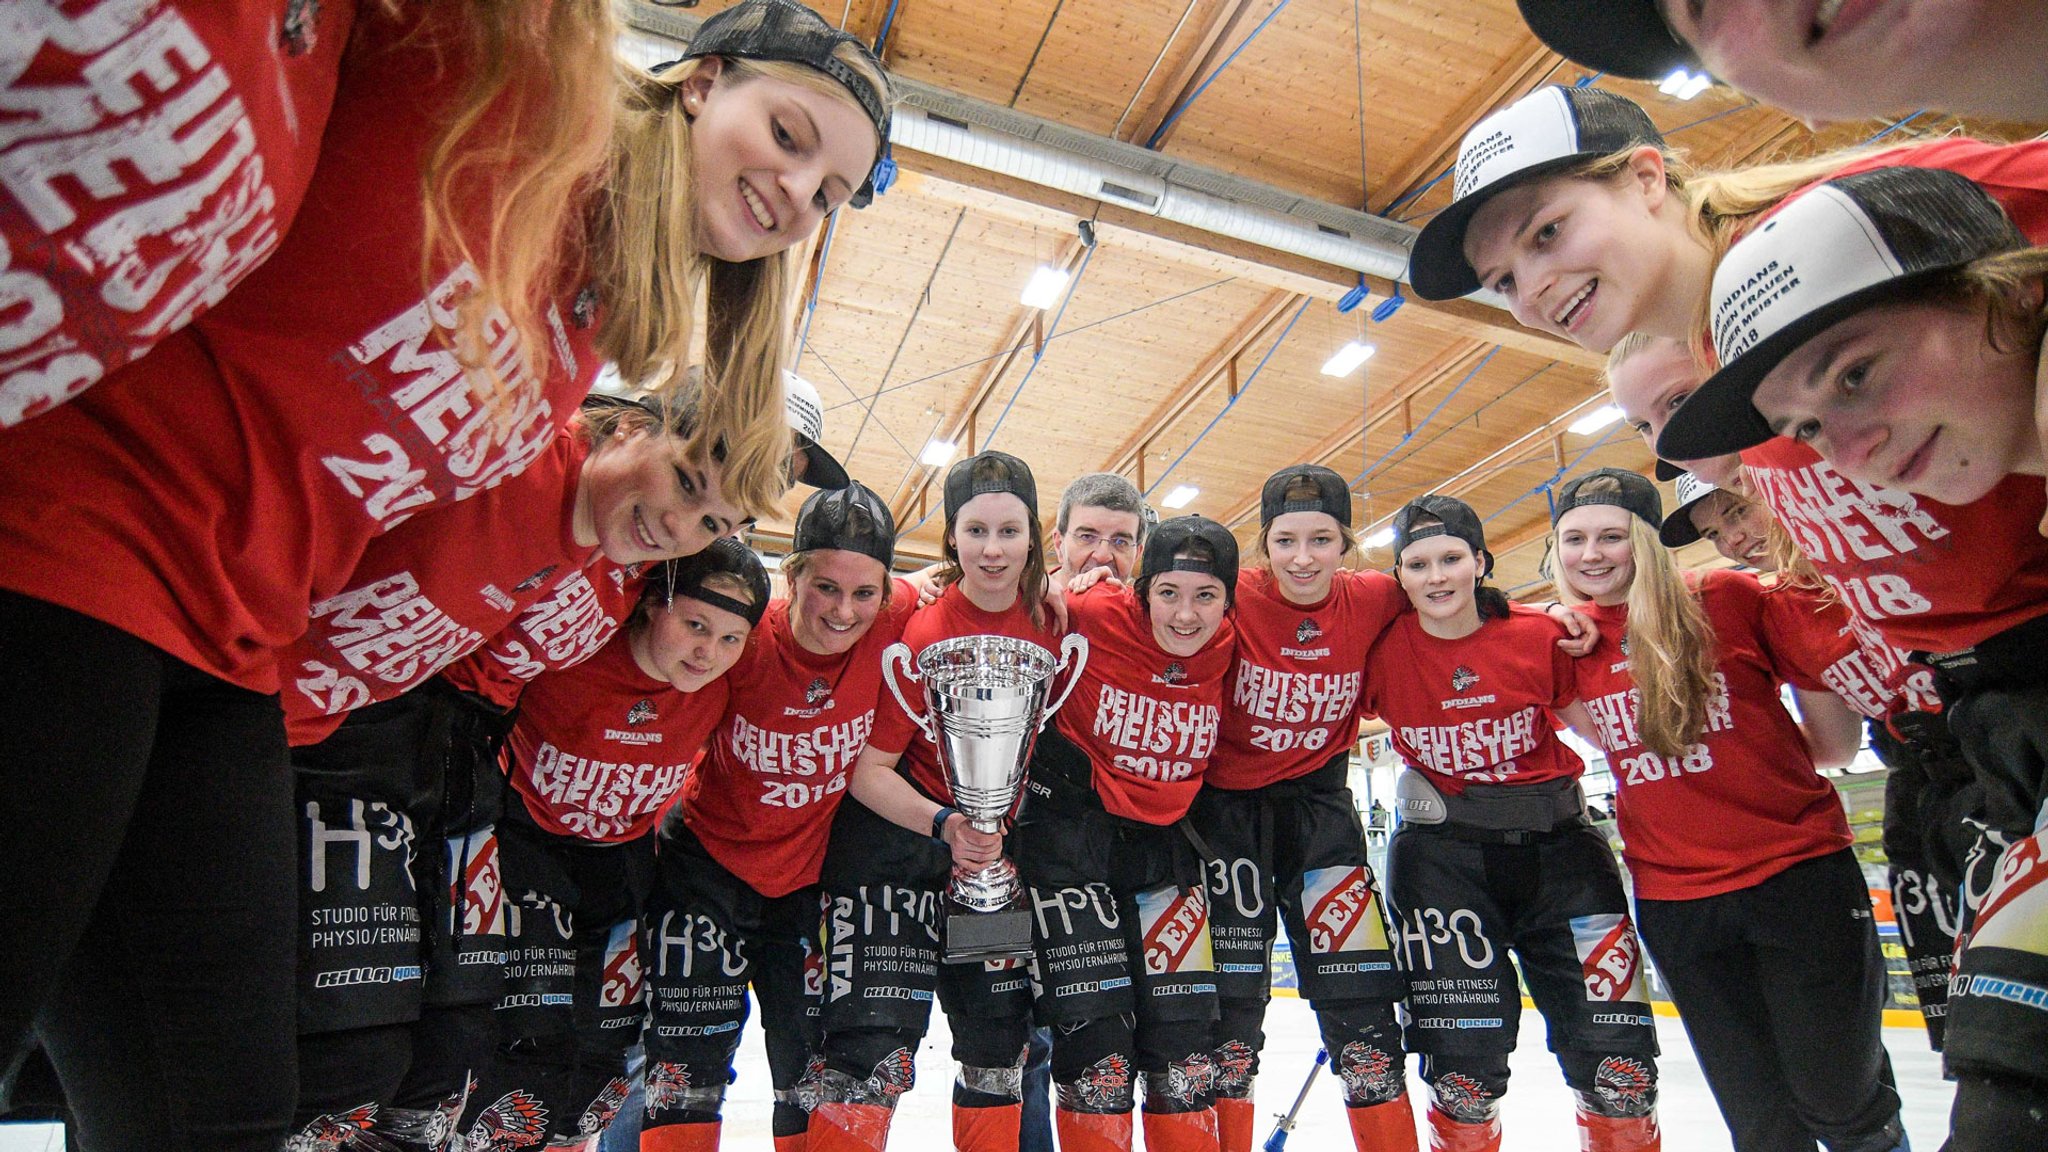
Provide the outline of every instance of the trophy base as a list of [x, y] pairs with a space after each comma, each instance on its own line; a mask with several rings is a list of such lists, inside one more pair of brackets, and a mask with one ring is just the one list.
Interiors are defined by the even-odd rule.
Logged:
[[944, 923], [944, 962], [951, 964], [1030, 958], [1033, 954], [1031, 912], [1020, 902], [999, 911], [969, 911], [948, 900], [949, 908]]

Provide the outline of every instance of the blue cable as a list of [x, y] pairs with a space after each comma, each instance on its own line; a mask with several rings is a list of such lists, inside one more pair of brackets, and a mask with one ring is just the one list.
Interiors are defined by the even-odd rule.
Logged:
[[[1531, 496], [1543, 491], [1549, 499], [1551, 488], [1587, 455], [1601, 447], [1618, 432], [1627, 427], [1626, 423], [1617, 423], [1592, 444], [1578, 453], [1543, 482], [1483, 519], [1481, 523], [1490, 523]], [[1554, 499], [1550, 507], [1554, 512]]]
[[1425, 426], [1465, 386], [1502, 350], [1503, 345], [1495, 345], [1430, 412], [1421, 423], [1409, 430], [1391, 447], [1349, 483], [1353, 489], [1366, 480], [1375, 469], [1404, 444], [1413, 438], [1416, 431]]
[[1149, 497], [1194, 449], [1248, 391], [1274, 353], [1281, 345], [1313, 300], [1305, 300], [1268, 349], [1252, 372], [1244, 379], [1235, 395], [1231, 397], [1204, 428], [1158, 476], [1144, 494]]
[[802, 349], [808, 346], [808, 335], [815, 312], [824, 272], [839, 216], [835, 211], [828, 221], [820, 252], [817, 272], [805, 310], [804, 321], [799, 343], [800, 355]]
[[1872, 144], [1909, 124], [1921, 116], [1926, 114], [1927, 109], [1922, 109], [1898, 120], [1876, 134], [1861, 142], [1859, 146], [1866, 146]]
[[1245, 38], [1187, 98], [1174, 108], [1148, 139], [1145, 146], [1149, 149], [1156, 149], [1167, 130], [1175, 123], [1180, 116], [1266, 27], [1287, 7], [1291, 0], [1282, 0]]

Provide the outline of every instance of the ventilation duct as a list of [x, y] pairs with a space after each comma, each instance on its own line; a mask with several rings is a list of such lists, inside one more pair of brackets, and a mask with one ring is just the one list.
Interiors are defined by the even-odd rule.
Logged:
[[[891, 139], [899, 146], [1240, 241], [1386, 279], [1403, 279], [1417, 228], [1165, 156], [1135, 145], [1077, 130], [1010, 109], [900, 77]], [[672, 58], [702, 21], [638, 0], [624, 0], [619, 10], [626, 26], [620, 50], [631, 61], [645, 65]], [[1501, 300], [1490, 292], [1473, 298], [1499, 308]]]

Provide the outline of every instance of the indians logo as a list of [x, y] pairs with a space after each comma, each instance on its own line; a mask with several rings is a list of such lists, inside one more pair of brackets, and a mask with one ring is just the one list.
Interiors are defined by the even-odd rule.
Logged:
[[1304, 618], [1298, 625], [1296, 631], [1297, 643], [1306, 644], [1321, 636], [1322, 632], [1313, 619]]
[[1219, 1093], [1241, 1092], [1251, 1085], [1257, 1053], [1242, 1040], [1232, 1039], [1226, 1041], [1216, 1049], [1215, 1084]]
[[1461, 665], [1454, 669], [1451, 679], [1451, 684], [1454, 691], [1463, 693], [1478, 683], [1480, 677], [1468, 668]]
[[1105, 1112], [1117, 1111], [1130, 1107], [1132, 1079], [1131, 1067], [1127, 1058], [1118, 1054], [1110, 1054], [1090, 1065], [1073, 1084], [1073, 1091], [1090, 1111]]
[[280, 40], [289, 55], [295, 56], [304, 55], [312, 50], [317, 42], [317, 32], [314, 26], [318, 19], [319, 0], [289, 0], [280, 33]]
[[662, 1110], [680, 1108], [691, 1086], [690, 1073], [683, 1064], [656, 1061], [647, 1069], [644, 1085], [644, 1094], [647, 1111], [651, 1115]]
[[549, 578], [556, 569], [557, 565], [549, 565], [534, 573], [514, 587], [513, 592], [518, 593], [525, 592], [537, 587], [545, 580]]
[[1343, 1084], [1347, 1099], [1384, 1098], [1396, 1084], [1396, 1064], [1388, 1053], [1377, 1047], [1361, 1041], [1350, 1041], [1340, 1050], [1335, 1070]]
[[1631, 656], [1631, 646], [1629, 638], [1625, 633], [1619, 641], [1619, 649], [1622, 655], [1626, 658]]
[[1654, 1079], [1645, 1065], [1633, 1059], [1615, 1056], [1604, 1059], [1595, 1072], [1595, 1092], [1617, 1115], [1630, 1116], [1647, 1115], [1654, 1102]]
[[814, 1052], [809, 1059], [793, 1090], [796, 1103], [806, 1114], [814, 1111], [824, 1099], [823, 1079], [826, 1068], [823, 1052]]
[[1434, 1100], [1447, 1115], [1462, 1122], [1477, 1123], [1487, 1120], [1494, 1098], [1484, 1085], [1474, 1078], [1464, 1073], [1448, 1072], [1437, 1078], [1432, 1085]]
[[536, 1098], [523, 1090], [509, 1093], [485, 1109], [467, 1133], [463, 1147], [468, 1152], [509, 1152], [538, 1145], [547, 1137], [547, 1111]]
[[893, 1101], [910, 1090], [914, 1083], [914, 1054], [908, 1047], [900, 1047], [879, 1061], [872, 1074], [862, 1086], [872, 1097]]
[[597, 1135], [607, 1129], [627, 1098], [631, 1083], [624, 1077], [613, 1077], [579, 1119], [578, 1132], [585, 1137]]
[[595, 287], [585, 286], [574, 298], [571, 311], [572, 320], [579, 329], [589, 329], [595, 322], [599, 296]]
[[820, 677], [813, 680], [807, 687], [805, 691], [806, 702], [811, 705], [817, 705], [831, 695], [831, 686], [824, 678]]
[[642, 699], [631, 705], [626, 716], [626, 722], [629, 727], [639, 727], [658, 719], [657, 711], [651, 700]]
[[366, 1133], [372, 1128], [378, 1107], [374, 1104], [367, 1104], [345, 1113], [318, 1116], [286, 1142], [284, 1152], [324, 1152], [345, 1147], [353, 1143], [359, 1134]]
[[1165, 1092], [1168, 1097], [1184, 1105], [1190, 1105], [1213, 1090], [1217, 1076], [1216, 1064], [1210, 1053], [1198, 1052], [1181, 1061], [1168, 1062], [1165, 1080]]
[[1180, 662], [1173, 662], [1166, 667], [1159, 677], [1160, 682], [1170, 685], [1183, 682], [1186, 678], [1186, 669]]

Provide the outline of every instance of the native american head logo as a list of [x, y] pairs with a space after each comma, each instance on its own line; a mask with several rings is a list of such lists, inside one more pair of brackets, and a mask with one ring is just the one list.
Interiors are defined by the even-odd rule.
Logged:
[[330, 1152], [352, 1144], [358, 1135], [369, 1131], [373, 1125], [378, 1106], [374, 1104], [366, 1104], [345, 1113], [322, 1115], [315, 1118], [287, 1141], [284, 1152]]
[[656, 707], [650, 699], [641, 699], [632, 704], [628, 710], [626, 717], [626, 722], [629, 727], [639, 727], [658, 719]]
[[1168, 665], [1161, 674], [1160, 681], [1169, 685], [1177, 684], [1185, 681], [1187, 675], [1184, 665], [1176, 661]]
[[1322, 631], [1313, 619], [1304, 618], [1298, 625], [1296, 631], [1297, 642], [1303, 644], [1309, 643], [1322, 635]]
[[280, 41], [289, 56], [302, 56], [313, 50], [317, 43], [318, 0], [288, 0], [280, 32]]
[[645, 1078], [644, 1093], [646, 1107], [650, 1115], [660, 1110], [677, 1108], [682, 1104], [685, 1094], [691, 1087], [690, 1073], [685, 1065], [667, 1062], [655, 1062], [648, 1067]]
[[1347, 1098], [1377, 1098], [1389, 1094], [1398, 1067], [1390, 1054], [1378, 1047], [1361, 1041], [1350, 1041], [1340, 1050], [1335, 1071], [1344, 1085]]
[[599, 1134], [608, 1128], [627, 1098], [631, 1083], [624, 1077], [614, 1077], [608, 1082], [578, 1120], [578, 1132], [586, 1137]]
[[1454, 669], [1451, 679], [1451, 684], [1454, 691], [1463, 692], [1477, 684], [1480, 678], [1477, 674], [1467, 667], [1460, 665]]
[[1624, 1057], [1612, 1056], [1603, 1060], [1596, 1070], [1594, 1081], [1596, 1094], [1619, 1116], [1646, 1116], [1654, 1103], [1655, 1081], [1647, 1067], [1639, 1061]]
[[549, 565], [540, 569], [514, 587], [513, 592], [518, 593], [528, 591], [538, 586], [544, 581], [551, 576], [556, 569], [557, 565]]
[[1216, 1063], [1209, 1052], [1196, 1052], [1184, 1060], [1168, 1062], [1165, 1076], [1165, 1092], [1168, 1097], [1184, 1105], [1190, 1105], [1214, 1089], [1216, 1078]]
[[588, 329], [595, 323], [595, 315], [599, 301], [599, 294], [594, 286], [586, 286], [579, 291], [572, 304], [572, 320], [579, 329]]
[[901, 1047], [885, 1056], [876, 1066], [865, 1087], [876, 1096], [889, 1100], [902, 1096], [914, 1085], [914, 1053], [908, 1047]]
[[831, 686], [822, 676], [813, 680], [807, 687], [805, 691], [806, 703], [813, 705], [817, 705], [831, 695]]
[[1463, 1073], [1449, 1072], [1438, 1077], [1432, 1085], [1434, 1099], [1440, 1109], [1454, 1119], [1468, 1123], [1479, 1123], [1487, 1120], [1492, 1109], [1494, 1097], [1479, 1080]]
[[465, 1152], [508, 1152], [537, 1145], [545, 1140], [547, 1132], [547, 1112], [538, 1100], [522, 1089], [507, 1094], [484, 1110], [465, 1137]]
[[1619, 647], [1621, 654], [1626, 658], [1631, 656], [1631, 644], [1628, 636], [1624, 634], [1619, 641]]
[[1216, 1087], [1218, 1091], [1241, 1090], [1250, 1086], [1258, 1054], [1251, 1046], [1239, 1039], [1230, 1039], [1218, 1046], [1215, 1053], [1216, 1065]]
[[1133, 1072], [1127, 1058], [1118, 1054], [1110, 1054], [1091, 1064], [1071, 1086], [1084, 1105], [1093, 1110], [1108, 1111], [1129, 1107]]

